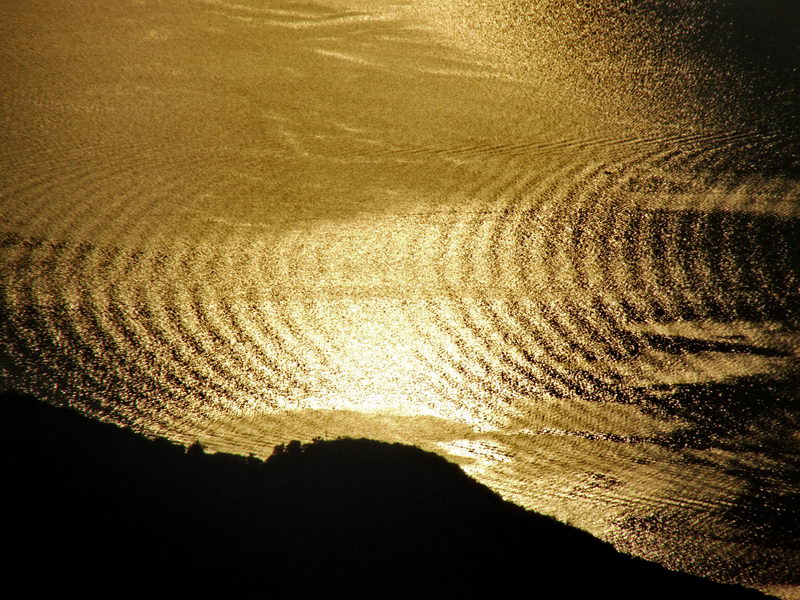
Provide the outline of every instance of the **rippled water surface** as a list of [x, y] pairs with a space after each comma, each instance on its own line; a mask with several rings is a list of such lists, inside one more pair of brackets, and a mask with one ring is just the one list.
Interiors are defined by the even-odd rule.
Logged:
[[578, 525], [630, 552], [685, 570], [796, 597], [800, 567], [800, 330], [800, 194], [796, 72], [798, 9], [786, 1], [746, 10], [734, 2], [447, 2], [271, 1], [99, 2], [48, 0], [0, 6], [2, 129], [0, 189], [1, 383], [142, 431], [189, 443], [198, 438], [213, 449], [267, 456], [278, 441], [348, 435], [411, 443], [443, 454], [508, 499]]

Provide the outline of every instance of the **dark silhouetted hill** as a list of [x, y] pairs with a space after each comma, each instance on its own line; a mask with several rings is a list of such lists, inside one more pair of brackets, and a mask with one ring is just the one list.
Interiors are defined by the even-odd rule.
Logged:
[[667, 571], [656, 565], [624, 556], [586, 533], [506, 502], [439, 456], [406, 446], [354, 439], [286, 444], [267, 461], [222, 454], [205, 454], [199, 444], [186, 449], [163, 440], [150, 441], [131, 432], [19, 395], [5, 392], [0, 399], [4, 483], [3, 538], [11, 557], [4, 562], [4, 590], [20, 585], [25, 597], [137, 598], [172, 597], [265, 598], [444, 598], [455, 597], [540, 598], [764, 598], [757, 592]]

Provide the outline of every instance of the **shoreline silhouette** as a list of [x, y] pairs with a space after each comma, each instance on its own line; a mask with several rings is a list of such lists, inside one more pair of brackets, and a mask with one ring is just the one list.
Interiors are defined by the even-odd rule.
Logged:
[[277, 593], [304, 596], [321, 594], [354, 598], [443, 598], [479, 592], [507, 597], [566, 598], [600, 595], [618, 598], [765, 598], [761, 592], [678, 573], [621, 553], [585, 532], [507, 502], [441, 457], [414, 447], [362, 439], [318, 440], [308, 444], [293, 441], [277, 446], [269, 460], [226, 454], [207, 454], [199, 442], [186, 448], [163, 439], [150, 440], [115, 425], [94, 421], [67, 408], [53, 407], [21, 393], [3, 392], [0, 406], [7, 480], [5, 529], [11, 556], [6, 575], [33, 593], [79, 592], [85, 597], [199, 596], [274, 597]]

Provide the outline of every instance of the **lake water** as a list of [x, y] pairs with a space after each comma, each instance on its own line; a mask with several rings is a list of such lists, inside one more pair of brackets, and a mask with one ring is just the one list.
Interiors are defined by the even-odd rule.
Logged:
[[188, 443], [198, 439], [214, 450], [266, 456], [279, 441], [348, 435], [411, 443], [445, 456], [510, 500], [589, 530], [623, 550], [689, 572], [766, 589], [785, 598], [800, 597], [800, 251], [800, 167], [797, 63], [800, 8], [779, 0], [754, 9], [737, 2], [372, 1], [322, 0], [317, 3], [212, 0], [107, 2], [48, 0], [0, 7], [2, 130], [0, 177], [1, 384], [141, 431]]

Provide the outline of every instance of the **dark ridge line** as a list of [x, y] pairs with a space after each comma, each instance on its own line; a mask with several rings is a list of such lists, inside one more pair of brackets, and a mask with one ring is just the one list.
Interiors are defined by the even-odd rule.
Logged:
[[362, 439], [320, 440], [304, 445], [296, 441], [278, 447], [267, 461], [226, 454], [205, 454], [199, 442], [186, 449], [163, 439], [148, 440], [128, 430], [89, 419], [69, 409], [51, 406], [14, 392], [0, 393], [0, 422], [6, 484], [3, 529], [10, 556], [5, 565], [6, 585], [19, 584], [32, 595], [78, 593], [85, 597], [273, 597], [278, 594], [359, 598], [426, 598], [475, 597], [476, 593], [505, 597], [570, 598], [612, 595], [616, 598], [766, 598], [760, 592], [675, 572], [622, 554], [584, 532], [506, 502], [441, 457], [414, 447]]

